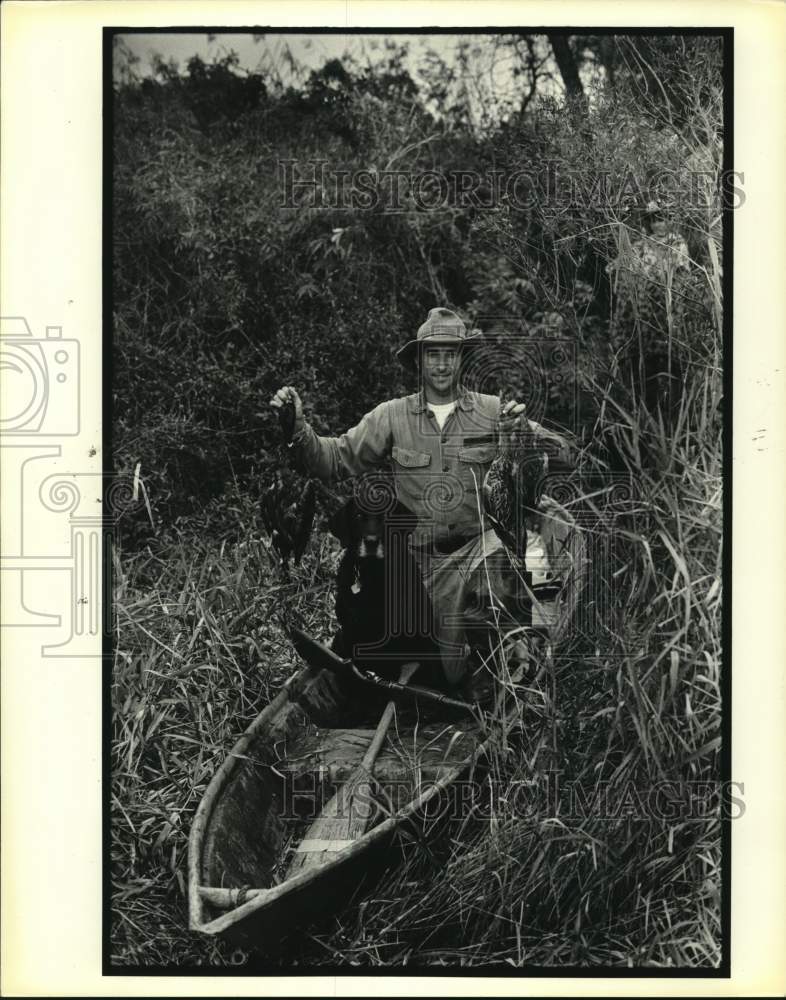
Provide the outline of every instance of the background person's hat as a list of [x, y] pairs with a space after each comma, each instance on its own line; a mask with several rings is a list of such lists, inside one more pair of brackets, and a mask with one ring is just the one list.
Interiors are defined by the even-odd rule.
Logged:
[[402, 363], [410, 367], [412, 366], [418, 349], [422, 346], [462, 346], [476, 343], [483, 338], [479, 330], [467, 333], [466, 326], [457, 314], [443, 307], [430, 309], [427, 319], [418, 329], [416, 339], [410, 340], [397, 351], [397, 356]]

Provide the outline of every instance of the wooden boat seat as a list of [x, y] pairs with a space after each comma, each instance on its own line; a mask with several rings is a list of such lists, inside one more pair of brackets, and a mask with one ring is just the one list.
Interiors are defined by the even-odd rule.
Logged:
[[[391, 730], [374, 766], [374, 774], [381, 784], [407, 782], [411, 785], [438, 780], [447, 768], [453, 767], [465, 760], [477, 744], [477, 737], [459, 727], [431, 723], [414, 731], [398, 732]], [[297, 787], [316, 774], [330, 785], [340, 785], [359, 765], [374, 733], [374, 729], [316, 729], [298, 740], [298, 756], [283, 756], [275, 769], [290, 778]]]

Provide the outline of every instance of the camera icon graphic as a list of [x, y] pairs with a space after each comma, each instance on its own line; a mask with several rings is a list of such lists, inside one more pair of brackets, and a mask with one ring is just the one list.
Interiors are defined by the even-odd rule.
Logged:
[[79, 433], [80, 413], [79, 388], [79, 342], [73, 339], [63, 339], [61, 327], [47, 326], [45, 339], [34, 337], [26, 320], [21, 317], [2, 317], [0, 321], [0, 370], [3, 382], [3, 391], [0, 400], [0, 435], [17, 436], [31, 435], [63, 437]]

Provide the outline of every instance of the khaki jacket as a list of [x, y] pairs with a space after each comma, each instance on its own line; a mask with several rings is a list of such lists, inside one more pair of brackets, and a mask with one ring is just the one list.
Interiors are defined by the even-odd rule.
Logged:
[[[312, 474], [325, 481], [360, 475], [388, 466], [393, 470], [398, 498], [418, 517], [418, 529], [413, 540], [414, 545], [473, 538], [481, 532], [479, 489], [497, 450], [497, 423], [500, 411], [500, 397], [476, 392], [460, 387], [456, 405], [441, 429], [422, 392], [383, 402], [363, 417], [358, 424], [339, 437], [321, 437], [306, 423], [293, 442], [306, 469]], [[531, 427], [543, 437], [546, 449], [561, 455], [567, 451], [565, 440], [530, 420]]]

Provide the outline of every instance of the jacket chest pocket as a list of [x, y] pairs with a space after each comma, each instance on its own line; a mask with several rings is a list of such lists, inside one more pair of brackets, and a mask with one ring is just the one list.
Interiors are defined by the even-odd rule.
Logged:
[[483, 480], [488, 469], [496, 454], [496, 449], [494, 445], [487, 445], [467, 446], [459, 449], [458, 454], [460, 474], [466, 486], [474, 493], [476, 481], [478, 489], [482, 486]]
[[428, 453], [403, 448], [394, 445], [392, 452], [393, 466], [397, 481], [403, 490], [410, 495], [422, 495], [433, 456]]

